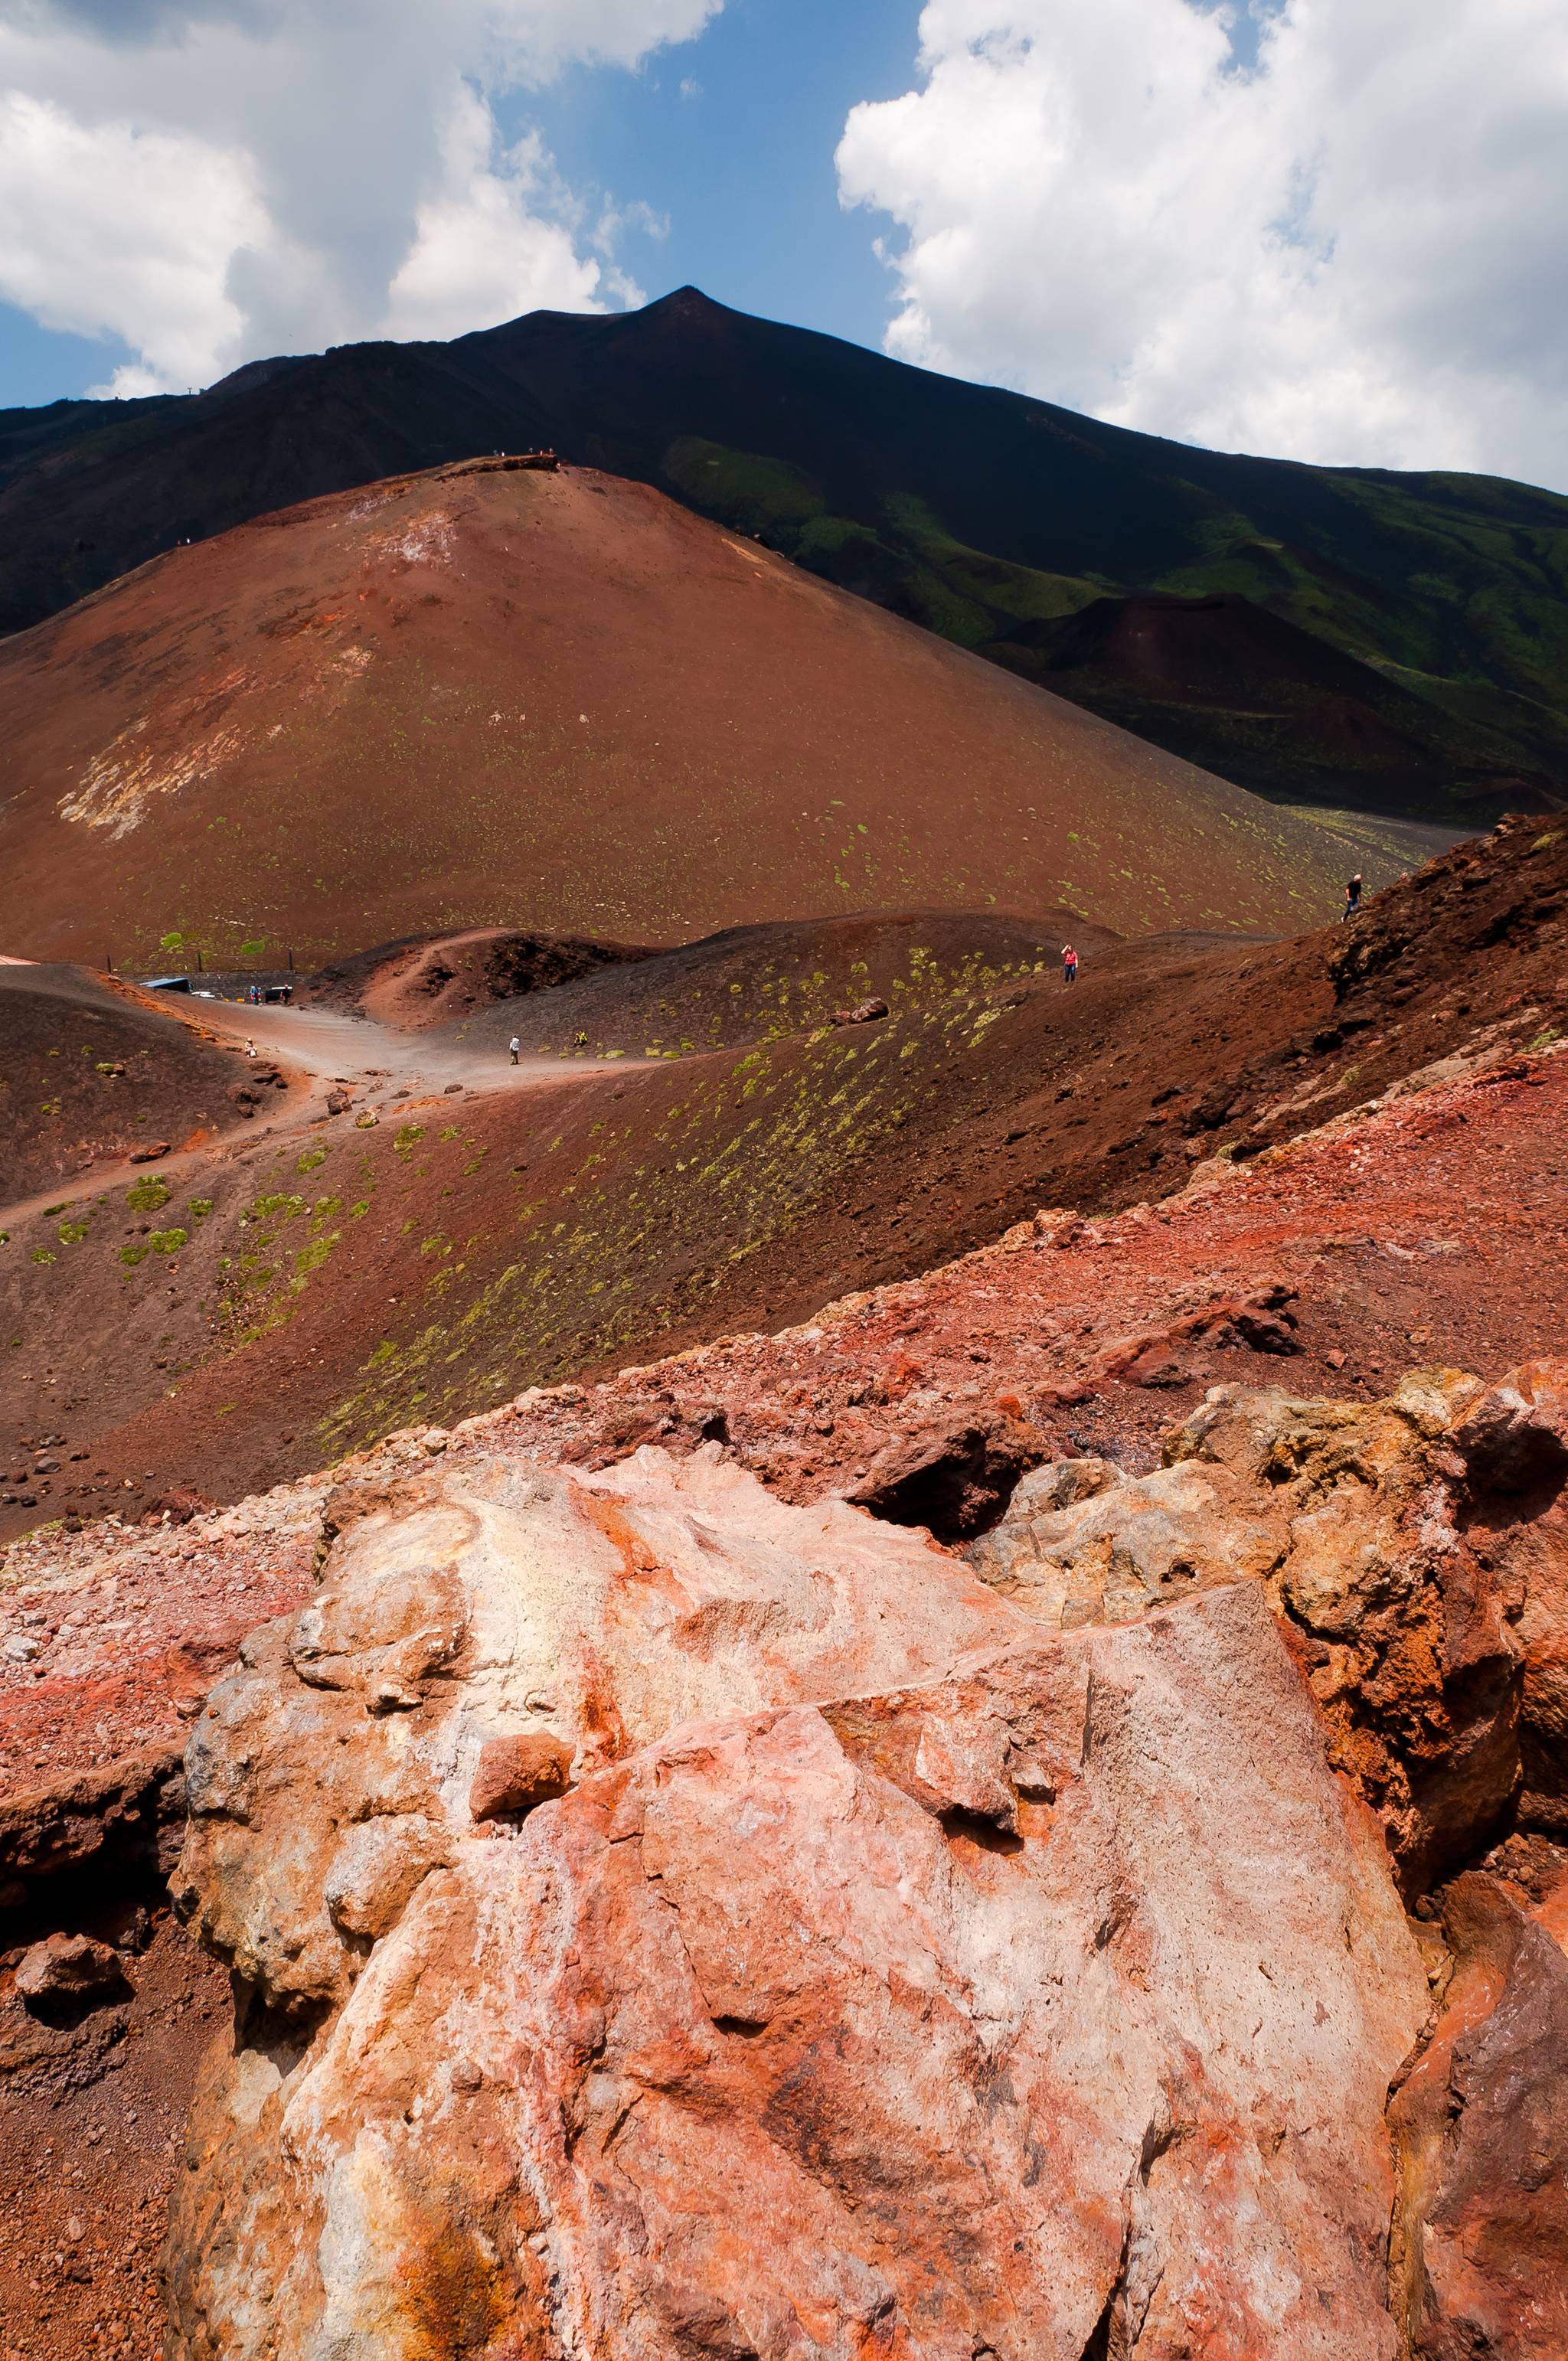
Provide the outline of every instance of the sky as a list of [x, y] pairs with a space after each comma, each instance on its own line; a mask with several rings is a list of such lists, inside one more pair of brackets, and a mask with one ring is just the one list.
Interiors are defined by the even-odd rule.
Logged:
[[1568, 10], [1560, 0], [0, 0], [0, 405], [200, 387], [247, 359], [371, 336], [449, 336], [537, 308], [613, 311], [692, 282], [724, 302], [1188, 442], [1337, 464], [1480, 469], [1568, 489]]

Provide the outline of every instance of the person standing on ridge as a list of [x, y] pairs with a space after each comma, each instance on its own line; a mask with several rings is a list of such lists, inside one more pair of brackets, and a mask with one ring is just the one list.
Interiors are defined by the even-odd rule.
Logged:
[[509, 1053], [511, 1065], [515, 1067], [519, 1065], [520, 1061], [521, 1044], [519, 1037], [513, 1035], [509, 1043]]
[[1077, 979], [1079, 961], [1076, 950], [1069, 944], [1063, 946], [1061, 953], [1063, 966], [1064, 983], [1068, 985], [1075, 984]]
[[1347, 920], [1360, 914], [1363, 887], [1363, 878], [1361, 873], [1355, 873], [1348, 882], [1345, 890], [1345, 902], [1343, 917]]

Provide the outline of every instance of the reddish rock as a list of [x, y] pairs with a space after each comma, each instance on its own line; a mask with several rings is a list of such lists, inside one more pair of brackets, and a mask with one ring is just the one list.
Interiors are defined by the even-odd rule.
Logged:
[[1298, 1292], [1292, 1285], [1277, 1280], [1244, 1297], [1222, 1296], [1174, 1321], [1120, 1338], [1103, 1348], [1093, 1365], [1095, 1375], [1141, 1386], [1178, 1385], [1195, 1374], [1189, 1350], [1201, 1344], [1224, 1348], [1244, 1345], [1260, 1353], [1290, 1356], [1301, 1349], [1296, 1335], [1296, 1314], [1288, 1308]]
[[495, 1739], [482, 1745], [469, 1797], [469, 1814], [476, 1823], [505, 1815], [522, 1814], [539, 1803], [564, 1794], [569, 1784], [571, 1753], [563, 1743], [541, 1732]]
[[1033, 1425], [1001, 1411], [994, 1414], [952, 1413], [897, 1437], [874, 1456], [865, 1475], [844, 1496], [879, 1518], [900, 1524], [923, 1526], [942, 1540], [963, 1541], [995, 1521], [1023, 1473], [1047, 1456], [1049, 1439]]
[[1400, 2198], [1395, 2219], [1393, 2282], [1411, 2361], [1559, 2361], [1568, 2348], [1568, 1884], [1540, 1910], [1531, 1911], [1493, 1877], [1468, 1874], [1447, 1894], [1442, 1926], [1455, 1958], [1442, 2015], [1389, 2112], [1402, 2156]]
[[1516, 1634], [1524, 1654], [1521, 1730], [1522, 1791], [1518, 1812], [1521, 1825], [1568, 1840], [1568, 1362], [1559, 1359], [1532, 1362], [1486, 1390], [1455, 1431], [1453, 1441], [1464, 1458], [1470, 1505], [1467, 1537], [1473, 1549], [1490, 1562], [1506, 1562], [1523, 1592]]
[[203, 1495], [186, 1487], [174, 1487], [155, 1496], [142, 1511], [140, 1521], [187, 1525], [194, 1519], [214, 1513], [214, 1503]]
[[[949, 1676], [821, 1709], [806, 1703], [685, 1725], [597, 1773], [503, 1841], [463, 1835], [368, 1957], [348, 2005], [284, 2056], [266, 2026], [215, 2069], [192, 2120], [170, 2247], [176, 2355], [302, 2361], [306, 2355], [469, 2350], [786, 2356], [1147, 2354], [1393, 2361], [1383, 2254], [1393, 2188], [1383, 2100], [1426, 2012], [1426, 1981], [1369, 1819], [1327, 1771], [1312, 1705], [1256, 1589], [1235, 1586], [1142, 1624], [981, 1653]], [[264, 1807], [247, 1830], [263, 1879], [279, 1849]], [[305, 1724], [279, 1741], [314, 1759]]]
[[1464, 1460], [1472, 1491], [1481, 1499], [1502, 1498], [1516, 1501], [1528, 1500], [1540, 1510], [1560, 1498], [1568, 1480], [1568, 1361], [1544, 1359], [1527, 1364], [1485, 1391], [1453, 1429], [1453, 1444]]
[[22, 1885], [94, 1864], [94, 1874], [131, 1861], [151, 1871], [159, 1866], [159, 1845], [183, 1822], [184, 1791], [181, 1748], [170, 1741], [0, 1801], [0, 1877]]
[[122, 1961], [112, 1947], [86, 1937], [55, 1932], [26, 1950], [16, 1970], [16, 1989], [29, 2003], [71, 2003], [94, 1998], [108, 1998], [126, 1988], [126, 1981]]
[[600, 1474], [548, 1470], [502, 1450], [455, 1470], [444, 1459], [412, 1478], [341, 1486], [326, 1504], [331, 1545], [312, 1605], [247, 1641], [240, 1671], [215, 1689], [187, 1753], [190, 1826], [176, 1890], [181, 1908], [244, 1980], [285, 2011], [313, 2011], [345, 1999], [364, 1960], [359, 1932], [389, 1927], [425, 1875], [483, 1817], [488, 1839], [499, 1828], [498, 1775], [548, 1760], [581, 1775], [694, 1716], [831, 1696], [924, 1675], [1026, 1626], [1013, 1609], [923, 1536], [875, 1522], [839, 1502], [791, 1510], [707, 1444], [683, 1461], [649, 1449]]
[[1568, 1529], [1562, 1500], [1566, 1365], [1537, 1363], [1490, 1389], [1458, 1370], [1415, 1372], [1381, 1403], [1303, 1401], [1277, 1390], [1220, 1387], [1166, 1441], [1164, 1468], [1136, 1478], [1096, 1460], [1091, 1483], [1075, 1480], [1063, 1462], [1024, 1477], [1001, 1521], [965, 1553], [984, 1580], [1052, 1629], [1133, 1617], [1217, 1583], [1262, 1581], [1324, 1710], [1335, 1764], [1353, 1777], [1381, 1819], [1408, 1891], [1416, 1894], [1477, 1855], [1511, 1822], [1550, 1833], [1568, 1828]]

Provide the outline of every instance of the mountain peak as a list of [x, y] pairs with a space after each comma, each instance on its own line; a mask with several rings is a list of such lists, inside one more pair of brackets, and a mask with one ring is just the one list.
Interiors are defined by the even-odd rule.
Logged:
[[716, 320], [734, 316], [729, 309], [694, 285], [685, 284], [643, 306], [643, 315], [672, 316], [685, 320]]

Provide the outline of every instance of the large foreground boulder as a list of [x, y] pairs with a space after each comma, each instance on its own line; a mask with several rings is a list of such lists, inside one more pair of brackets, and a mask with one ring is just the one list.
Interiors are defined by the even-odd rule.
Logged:
[[266, 2009], [306, 2019], [344, 1999], [371, 1944], [389, 1931], [420, 1883], [471, 1837], [497, 1837], [544, 1796], [692, 1718], [837, 1696], [941, 1670], [964, 1652], [1028, 1629], [1026, 1620], [924, 1535], [881, 1525], [839, 1502], [792, 1510], [709, 1446], [682, 1461], [652, 1448], [596, 1475], [569, 1474], [500, 1455], [422, 1477], [345, 1486], [327, 1501], [330, 1550], [313, 1603], [245, 1642], [240, 1671], [215, 1689], [187, 1754], [189, 1828], [175, 1897]]
[[505, 1463], [344, 1506], [318, 1605], [262, 1638], [209, 1708], [192, 1747], [184, 1907], [239, 1979], [238, 2038], [214, 2055], [192, 2118], [170, 2249], [174, 2355], [197, 2361], [426, 2361], [591, 2354], [613, 2361], [931, 2359], [1395, 2361], [1387, 2237], [1397, 2189], [1384, 2105], [1428, 2014], [1428, 1976], [1372, 1814], [1327, 1762], [1321, 1715], [1259, 1584], [1236, 1581], [1119, 1626], [1047, 1634], [940, 1551], [845, 1508], [787, 1510], [723, 1466], [645, 1453], [606, 1477], [555, 1476]]
[[1355, 1781], [1381, 1819], [1406, 1892], [1414, 1896], [1472, 1860], [1508, 1825], [1568, 1837], [1568, 1362], [1536, 1362], [1491, 1387], [1453, 1369], [1414, 1372], [1383, 1402], [1303, 1401], [1281, 1390], [1221, 1386], [1168, 1438], [1161, 1469], [1133, 1478], [1104, 1460], [1060, 1461], [1023, 1477], [1001, 1522], [965, 1552], [976, 1571], [1005, 1598], [1053, 1631], [1135, 1618], [1215, 1586], [1247, 1579], [1262, 1585], [1327, 1717], [1333, 1762]]

